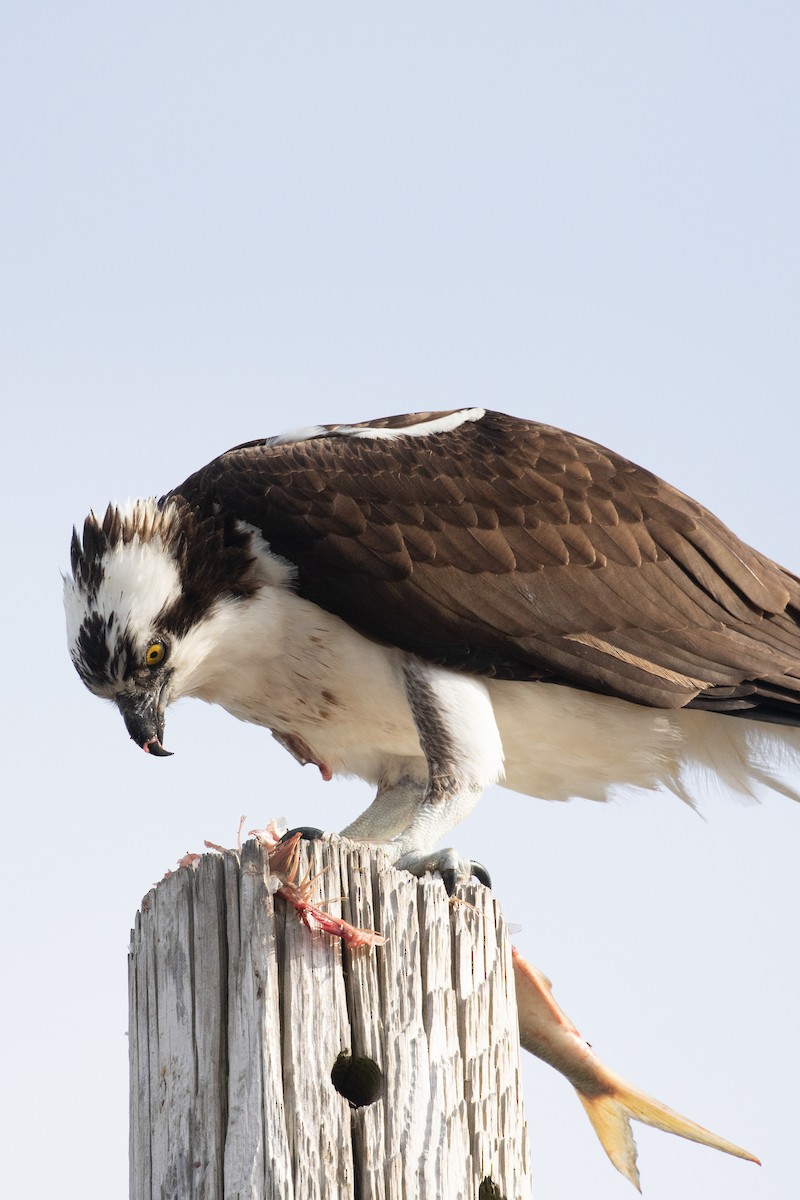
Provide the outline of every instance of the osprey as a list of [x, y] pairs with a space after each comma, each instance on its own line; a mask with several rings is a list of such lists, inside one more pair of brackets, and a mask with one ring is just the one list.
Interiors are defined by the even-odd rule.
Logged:
[[245, 443], [221, 455], [166, 495], [90, 516], [72, 542], [72, 577], [64, 580], [68, 636], [73, 665], [90, 691], [117, 704], [133, 741], [152, 755], [163, 755], [164, 710], [172, 700], [193, 695], [267, 729], [302, 763], [316, 763], [323, 776], [354, 774], [376, 785], [375, 801], [343, 832], [352, 838], [386, 842], [399, 868], [442, 871], [450, 889], [471, 870], [455, 851], [433, 849], [492, 782], [545, 799], [604, 798], [618, 788], [669, 789], [692, 801], [692, 766], [711, 769], [727, 787], [751, 793], [764, 784], [793, 795], [778, 774], [800, 718], [800, 580], [742, 542], [706, 509], [648, 472], [592, 442], [553, 427], [479, 409], [389, 417], [352, 425], [329, 425]]

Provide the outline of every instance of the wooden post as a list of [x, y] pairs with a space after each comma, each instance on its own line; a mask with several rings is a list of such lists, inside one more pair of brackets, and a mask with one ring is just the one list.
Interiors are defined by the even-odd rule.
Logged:
[[468, 904], [450, 904], [439, 879], [417, 880], [392, 868], [380, 851], [337, 840], [305, 844], [300, 868], [323, 873], [315, 887], [315, 900], [344, 897], [327, 911], [387, 936], [385, 946], [352, 950], [330, 934], [309, 931], [283, 899], [272, 895], [266, 853], [254, 842], [246, 842], [241, 855], [204, 855], [197, 870], [182, 868], [147, 894], [137, 917], [130, 952], [131, 1200], [524, 1200], [530, 1197], [528, 1142], [522, 1104], [515, 994], [508, 939], [498, 905], [486, 888], [469, 888]]

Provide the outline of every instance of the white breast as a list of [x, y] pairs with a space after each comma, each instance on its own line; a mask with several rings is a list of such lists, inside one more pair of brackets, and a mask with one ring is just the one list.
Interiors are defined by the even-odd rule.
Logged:
[[[340, 620], [282, 586], [267, 586], [246, 601], [225, 601], [188, 635], [175, 653], [176, 696], [189, 694], [222, 706], [238, 718], [267, 727], [280, 735], [297, 735], [334, 774], [354, 774], [374, 784], [409, 773], [424, 777], [426, 766], [406, 697], [403, 679], [404, 652], [369, 641]], [[578, 796], [604, 801], [621, 788], [670, 789], [691, 802], [703, 794], [704, 778], [712, 776], [745, 795], [756, 795], [762, 785], [786, 790], [777, 776], [788, 752], [800, 750], [800, 732], [689, 710], [666, 712], [558, 685], [487, 680], [480, 686], [488, 693], [502, 745], [505, 773], [502, 783], [513, 790], [544, 799], [563, 800]], [[465, 711], [472, 711], [467, 694], [477, 685], [473, 678], [450, 672], [455, 698], [449, 708], [458, 713], [458, 689], [464, 690]], [[481, 738], [472, 730], [462, 730], [481, 761], [495, 734], [489, 728]]]
[[402, 683], [402, 652], [370, 642], [336, 617], [283, 588], [266, 587], [248, 601], [222, 605], [188, 637], [195, 646], [183, 645], [181, 653], [196, 662], [181, 693], [219, 704], [240, 719], [262, 725], [278, 733], [299, 735], [335, 773], [354, 774], [377, 783], [387, 756], [420, 758], [421, 752]]

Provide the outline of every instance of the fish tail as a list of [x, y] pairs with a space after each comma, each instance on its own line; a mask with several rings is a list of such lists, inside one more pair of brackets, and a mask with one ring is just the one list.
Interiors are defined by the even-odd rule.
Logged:
[[641, 1191], [636, 1159], [636, 1147], [630, 1124], [632, 1118], [649, 1125], [760, 1165], [759, 1160], [747, 1151], [718, 1136], [645, 1094], [608, 1070], [605, 1078], [606, 1089], [596, 1094], [575, 1089], [611, 1162], [637, 1189]]
[[755, 1156], [665, 1106], [627, 1082], [603, 1064], [554, 1000], [550, 983], [542, 973], [524, 960], [516, 949], [512, 948], [519, 1021], [520, 1044], [559, 1071], [572, 1083], [611, 1162], [640, 1191], [639, 1176], [636, 1164], [637, 1153], [630, 1123], [633, 1119], [746, 1160], [759, 1163]]

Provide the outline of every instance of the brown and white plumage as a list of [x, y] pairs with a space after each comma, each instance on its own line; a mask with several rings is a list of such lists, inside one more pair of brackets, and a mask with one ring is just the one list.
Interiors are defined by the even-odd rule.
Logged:
[[[207, 465], [162, 499], [90, 519], [73, 545], [73, 577], [66, 589], [72, 656], [87, 686], [119, 703], [132, 737], [158, 754], [166, 704], [179, 695], [196, 695], [266, 727], [302, 761], [316, 762], [325, 773], [355, 773], [378, 785], [376, 802], [347, 832], [393, 842], [400, 862], [415, 869], [442, 864], [432, 845], [473, 806], [482, 788], [498, 779], [516, 790], [553, 799], [582, 794], [603, 799], [618, 787], [669, 787], [687, 797], [692, 763], [711, 769], [743, 792], [765, 783], [787, 790], [780, 777], [783, 751], [796, 749], [800, 709], [800, 579], [744, 544], [704, 507], [613, 452], [552, 427], [478, 409], [394, 417], [357, 425], [321, 427], [237, 446]], [[151, 671], [142, 656], [153, 642], [164, 643], [167, 657]]]
[[369, 635], [445, 666], [512, 680], [546, 679], [606, 692], [633, 701], [670, 709], [690, 705], [793, 724], [800, 724], [800, 580], [744, 544], [704, 508], [645, 470], [593, 443], [552, 427], [489, 412], [445, 432], [405, 437], [353, 436], [352, 430], [402, 430], [402, 420], [422, 424], [441, 415], [427, 413], [348, 427], [294, 442], [256, 441], [222, 455], [171, 493], [202, 508], [211, 502], [259, 529], [275, 553], [297, 565], [299, 593]]

